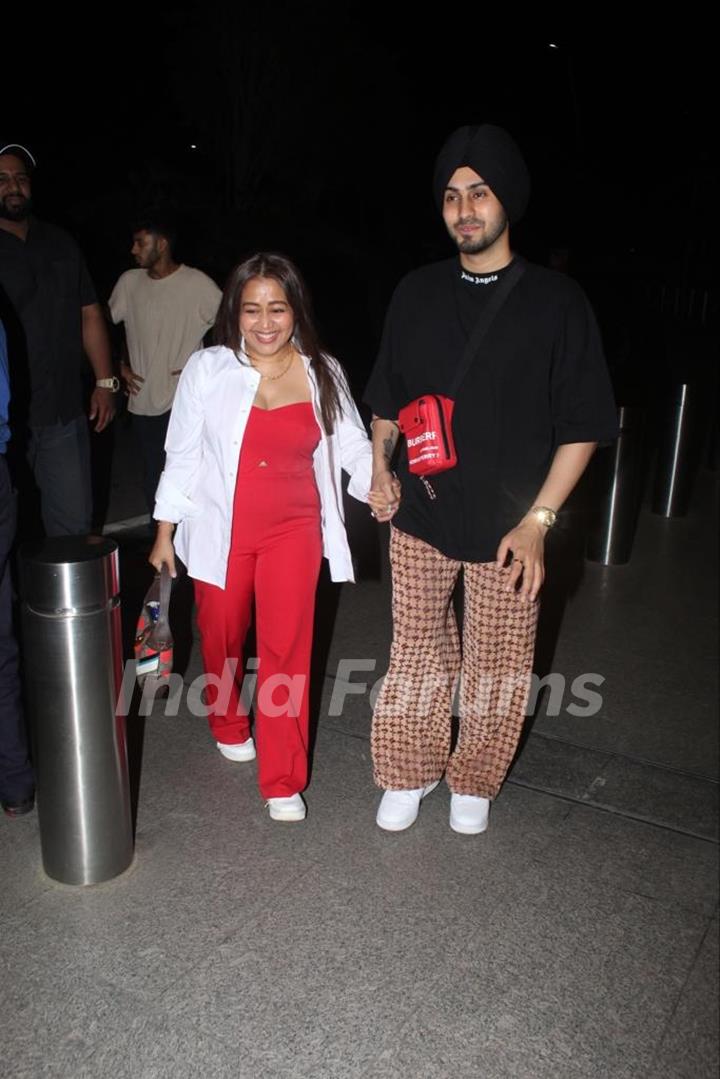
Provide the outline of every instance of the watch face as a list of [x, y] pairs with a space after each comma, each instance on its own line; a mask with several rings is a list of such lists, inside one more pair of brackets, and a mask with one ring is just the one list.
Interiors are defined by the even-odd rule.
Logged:
[[556, 512], [549, 508], [543, 508], [539, 508], [535, 511], [535, 515], [542, 524], [549, 528], [553, 526], [556, 520], [557, 516]]

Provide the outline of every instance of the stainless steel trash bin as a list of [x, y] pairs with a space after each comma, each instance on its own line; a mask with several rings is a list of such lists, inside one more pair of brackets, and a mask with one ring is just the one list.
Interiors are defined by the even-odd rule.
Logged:
[[630, 559], [639, 512], [644, 476], [644, 445], [645, 411], [641, 406], [626, 406], [618, 409], [619, 436], [612, 446], [600, 448], [592, 464], [596, 480], [596, 497], [598, 501], [596, 516], [588, 535], [586, 553], [588, 560], [606, 565], [626, 564]]
[[108, 880], [125, 870], [133, 859], [133, 844], [124, 715], [116, 715], [122, 672], [118, 550], [115, 542], [105, 537], [83, 536], [52, 539], [21, 549], [21, 578], [24, 670], [33, 740], [43, 866], [49, 877], [67, 884], [88, 885]]

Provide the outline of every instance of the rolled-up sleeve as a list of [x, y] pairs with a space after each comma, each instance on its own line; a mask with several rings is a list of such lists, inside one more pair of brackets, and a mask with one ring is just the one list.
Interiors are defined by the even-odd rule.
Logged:
[[203, 393], [204, 375], [201, 353], [195, 353], [189, 359], [180, 377], [171, 413], [165, 445], [166, 462], [157, 490], [153, 517], [157, 520], [170, 521], [176, 523], [187, 517], [196, 516], [200, 511], [200, 507], [193, 497], [202, 464], [202, 450], [204, 415]]
[[351, 394], [343, 372], [338, 364], [333, 364], [333, 371], [338, 388], [341, 411], [335, 422], [335, 433], [339, 451], [341, 468], [349, 475], [348, 494], [360, 501], [366, 502], [371, 485], [372, 471], [372, 450], [369, 438]]

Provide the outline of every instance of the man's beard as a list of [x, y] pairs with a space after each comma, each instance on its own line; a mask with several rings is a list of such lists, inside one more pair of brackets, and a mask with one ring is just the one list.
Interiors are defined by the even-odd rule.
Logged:
[[160, 254], [156, 251], [152, 251], [140, 256], [136, 256], [135, 260], [139, 268], [149, 271], [153, 269], [160, 259]]
[[452, 235], [458, 247], [459, 252], [472, 255], [481, 253], [491, 247], [499, 238], [503, 233], [507, 227], [508, 223], [507, 217], [503, 215], [503, 217], [491, 231], [484, 230], [478, 238], [464, 238], [460, 237], [453, 231]]
[[7, 195], [4, 199], [0, 199], [0, 215], [3, 219], [15, 222], [20, 222], [26, 220], [30, 215], [32, 207], [32, 202], [29, 197], [11, 196], [17, 204], [11, 208], [6, 203]]

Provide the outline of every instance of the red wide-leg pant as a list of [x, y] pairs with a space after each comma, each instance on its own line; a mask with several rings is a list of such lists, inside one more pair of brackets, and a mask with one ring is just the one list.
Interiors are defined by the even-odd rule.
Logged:
[[[279, 471], [270, 460], [255, 467], [252, 460], [238, 473], [232, 539], [225, 589], [195, 579], [198, 624], [205, 672], [221, 681], [220, 691], [210, 686], [206, 702], [215, 709], [208, 718], [215, 741], [226, 744], [241, 744], [250, 734], [246, 700], [241, 700], [240, 689], [244, 673], [243, 650], [254, 603], [258, 660], [255, 705], [255, 735], [260, 793], [264, 798], [288, 796], [302, 791], [307, 784], [309, 676], [316, 588], [322, 554], [319, 501], [312, 468], [293, 472]], [[230, 679], [226, 661], [237, 661], [235, 678]]]

